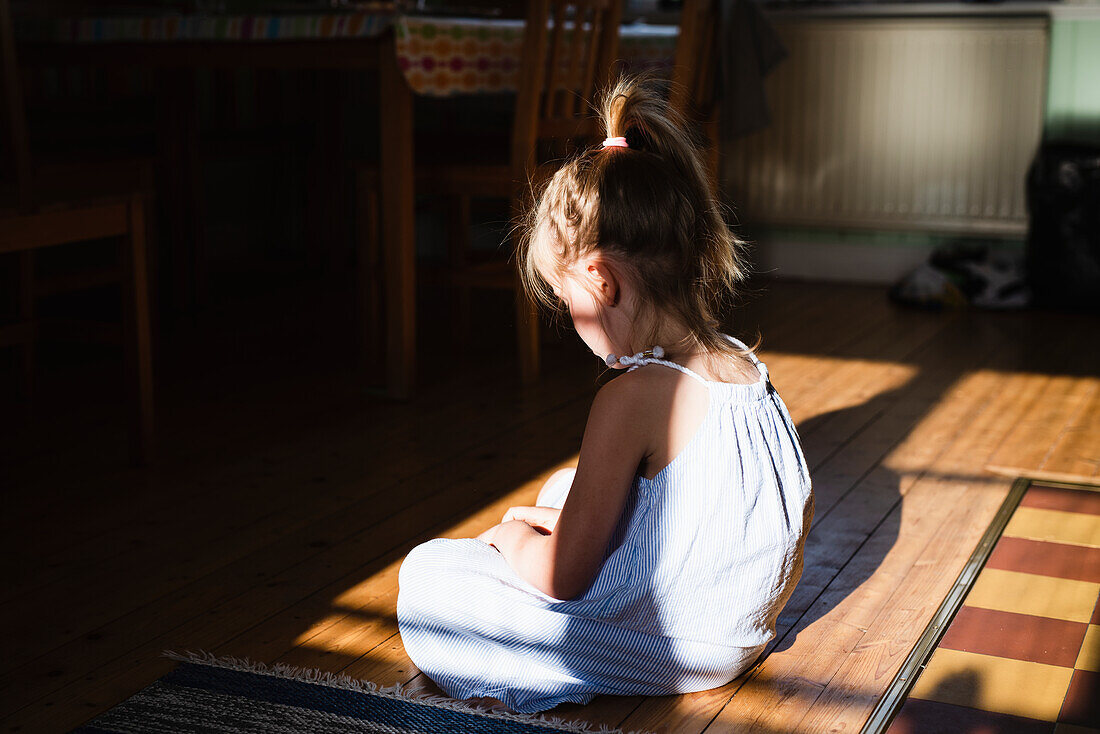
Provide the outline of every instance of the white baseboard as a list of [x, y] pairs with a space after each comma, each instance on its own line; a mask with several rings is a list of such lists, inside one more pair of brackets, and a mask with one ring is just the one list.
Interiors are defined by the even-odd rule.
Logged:
[[832, 242], [818, 238], [804, 240], [786, 234], [758, 239], [753, 252], [754, 270], [759, 273], [780, 278], [886, 284], [892, 283], [926, 261], [937, 243], [908, 243], [893, 245], [876, 242], [872, 243]]

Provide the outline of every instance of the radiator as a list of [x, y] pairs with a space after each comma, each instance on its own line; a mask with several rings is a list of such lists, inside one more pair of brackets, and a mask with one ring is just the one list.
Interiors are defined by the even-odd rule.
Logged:
[[1026, 230], [1025, 174], [1040, 141], [1047, 61], [1047, 22], [1042, 19], [828, 19], [778, 20], [777, 28], [790, 54], [766, 79], [772, 125], [724, 146], [724, 179], [739, 219], [749, 223], [918, 230], [1019, 236]]

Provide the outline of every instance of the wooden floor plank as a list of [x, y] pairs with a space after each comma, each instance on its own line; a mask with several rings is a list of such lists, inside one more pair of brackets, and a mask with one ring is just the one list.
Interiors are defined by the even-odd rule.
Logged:
[[[365, 403], [343, 422], [330, 417], [322, 429], [328, 434], [320, 441], [308, 434], [318, 429], [304, 422], [298, 440], [269, 448], [260, 456], [249, 456], [228, 467], [220, 467], [216, 475], [198, 473], [185, 465], [158, 469], [162, 491], [147, 494], [141, 501], [119, 508], [118, 516], [92, 526], [99, 529], [80, 546], [57, 543], [39, 558], [48, 567], [56, 556], [81, 559], [85, 566], [69, 565], [71, 574], [80, 574], [108, 560], [114, 546], [144, 546], [162, 534], [140, 519], [159, 518], [171, 513], [175, 523], [198, 522], [206, 515], [206, 525], [217, 527], [220, 517], [208, 517], [216, 506], [230, 519], [258, 506], [273, 515], [286, 506], [275, 503], [299, 502], [299, 495], [285, 488], [322, 483], [313, 494], [318, 499], [341, 501], [335, 488], [358, 479], [376, 462], [392, 458], [396, 449], [407, 462], [383, 462], [378, 468], [398, 477], [421, 468], [425, 462], [440, 461], [469, 450], [548, 409], [556, 401], [589, 392], [576, 368], [564, 374], [554, 370], [546, 381], [525, 392], [513, 389], [508, 401], [489, 401], [485, 396], [491, 386], [500, 384], [503, 374], [495, 369], [471, 374], [465, 383], [444, 384], [413, 406], [415, 420], [409, 420], [409, 406]], [[487, 418], [456, 434], [450, 426], [475, 409]], [[352, 463], [333, 461], [351, 450], [362, 454], [362, 462]], [[80, 523], [72, 523], [65, 540], [90, 530]], [[38, 522], [64, 523], [65, 515], [37, 515]], [[176, 492], [185, 492], [190, 501], [181, 507]], [[109, 536], [111, 544], [101, 542]]]
[[[796, 391], [790, 398], [781, 392], [789, 406], [805, 444], [807, 462], [812, 468], [818, 466], [872, 419], [876, 410], [882, 410], [881, 397], [883, 393], [900, 388], [919, 370], [913, 363], [916, 354], [941, 334], [948, 325], [949, 319], [933, 318], [921, 313], [924, 318], [908, 319], [902, 315], [882, 321], [854, 346], [853, 352], [867, 357], [844, 360], [833, 369], [816, 368], [815, 392], [807, 395], [807, 390]], [[810, 441], [808, 437], [816, 432], [823, 434]]]
[[[814, 479], [821, 500], [806, 548], [806, 566], [801, 583], [780, 618], [779, 634], [804, 612], [844, 566], [928, 467], [962, 432], [967, 419], [981, 400], [991, 398], [996, 385], [990, 384], [986, 391], [966, 396], [969, 385], [965, 383], [948, 392], [936, 394], [937, 388], [949, 387], [932, 373], [915, 382], [912, 392], [902, 403], [885, 412], [863, 433], [817, 472]], [[937, 396], [945, 399], [937, 404]]]
[[[34, 676], [39, 683], [74, 677], [77, 670], [85, 673], [71, 683], [85, 692], [83, 701], [69, 697], [63, 686], [38, 701], [55, 718], [83, 713], [89, 698], [93, 702], [122, 700], [138, 679], [164, 668], [154, 657], [168, 647], [213, 649], [253, 626], [351, 574], [367, 576], [407, 551], [412, 540], [431, 538], [424, 530], [424, 518], [461, 516], [506, 488], [547, 469], [545, 456], [569, 457], [578, 445], [588, 401], [567, 404], [550, 417], [511, 434], [494, 457], [467, 456], [418, 477], [419, 487], [452, 487], [452, 492], [431, 494], [411, 504], [399, 493], [392, 493], [340, 518], [293, 534], [255, 557], [231, 564], [193, 591], [187, 590], [152, 608], [142, 608], [110, 624], [110, 631], [73, 649], [60, 649], [50, 656], [49, 664], [63, 665], [64, 676]], [[88, 642], [121, 639], [141, 639], [141, 645], [88, 674]], [[478, 473], [491, 463], [497, 484]], [[260, 585], [254, 586], [257, 570], [269, 569]], [[19, 687], [26, 678], [15, 678], [10, 685]], [[293, 646], [293, 639], [283, 639], [284, 649]], [[147, 666], [132, 665], [135, 659], [145, 660]], [[80, 721], [63, 720], [68, 727]], [[165, 628], [166, 617], [175, 625]], [[394, 503], [388, 509], [381, 502]]]
[[[569, 392], [561, 389], [559, 385], [556, 385], [551, 382], [548, 386], [543, 385], [543, 393], [555, 395], [555, 399], [560, 402]], [[408, 462], [407, 463], [418, 466], [424, 463], [423, 459], [414, 455], [407, 455]], [[494, 424], [496, 417], [491, 412], [479, 411], [486, 420], [487, 423]], [[469, 413], [468, 407], [459, 401], [451, 401], [458, 402], [458, 406], [454, 410], [461, 413]], [[201, 575], [202, 568], [189, 567], [187, 570], [191, 576], [197, 576]], [[371, 477], [375, 485], [381, 484], [385, 488], [385, 482], [379, 481], [385, 477], [375, 475]], [[518, 402], [513, 400], [498, 401], [510, 410], [513, 403]], [[423, 442], [431, 444], [432, 440], [437, 437], [429, 435], [426, 441], [424, 436], [420, 437]], [[391, 456], [387, 458], [394, 459], [394, 463], [401, 464], [401, 455]], [[223, 561], [226, 554], [223, 549], [219, 548], [218, 559]], [[356, 465], [354, 468], [356, 472], [363, 474], [367, 474], [363, 467]], [[351, 487], [351, 491], [361, 493], [359, 485], [353, 483]], [[301, 482], [300, 478], [291, 477], [289, 483], [293, 485], [296, 482]], [[528, 419], [537, 418], [537, 414], [525, 416]], [[429, 427], [437, 423], [431, 419]], [[96, 636], [102, 638], [102, 631]], [[577, 382], [575, 378], [572, 378], [573, 382]], [[580, 384], [586, 384], [583, 380]], [[428, 416], [430, 420], [433, 416]], [[450, 430], [449, 427], [445, 430]]]
[[[169, 475], [161, 484], [161, 491], [120, 510], [118, 518], [77, 543], [55, 548], [41, 558], [42, 564], [54, 573], [36, 575], [33, 586], [23, 585], [5, 590], [5, 599], [42, 589], [51, 584], [88, 574], [135, 546], [155, 552], [161, 548], [149, 548], [148, 543], [166, 542], [157, 526], [139, 522], [140, 518], [156, 518], [173, 512], [175, 521], [196, 523], [189, 539], [196, 544], [222, 542], [226, 530], [239, 534], [240, 528], [228, 524], [231, 518], [254, 517], [256, 508], [262, 508], [267, 515], [256, 519], [261, 522], [271, 516], [284, 516], [289, 503], [301, 501], [281, 485], [327, 484], [316, 498], [340, 503], [339, 482], [348, 478], [319, 473], [327, 457], [312, 446], [286, 446], [283, 458], [267, 455], [245, 459], [235, 468], [221, 470], [216, 480], [182, 467], [164, 472]], [[368, 424], [333, 431], [340, 443], [331, 447], [331, 451], [337, 453], [351, 449], [351, 438], [367, 449], [363, 464], [367, 466], [372, 454], [377, 458], [389, 455], [414, 439], [413, 426], [407, 422], [396, 422], [397, 431], [385, 429], [393, 417], [382, 414]], [[426, 416], [438, 420], [440, 425], [472, 406], [459, 399], [425, 406]], [[401, 470], [410, 471], [416, 464], [410, 461], [383, 468], [399, 478]], [[40, 522], [64, 522], [64, 517], [43, 516]], [[68, 560], [67, 565], [51, 568], [56, 558]], [[176, 498], [183, 494], [191, 500], [181, 507]], [[215, 506], [223, 510], [223, 515], [210, 517]], [[477, 445], [479, 432], [475, 426], [472, 445]], [[293, 464], [288, 465], [287, 457], [294, 457]], [[139, 569], [124, 569], [135, 574]]]
[[[17, 597], [23, 627], [37, 610], [43, 619], [91, 620], [63, 636], [32, 629], [27, 664], [0, 677], [0, 714], [8, 731], [65, 731], [142, 687], [173, 666], [158, 655], [163, 648], [195, 647], [435, 690], [409, 663], [395, 629], [396, 573], [406, 549], [434, 535], [470, 536], [497, 521], [507, 505], [532, 501], [543, 477], [575, 453], [596, 372], [569, 359], [552, 375], [545, 393], [499, 392], [500, 372], [433, 385], [435, 404], [378, 407], [378, 426], [363, 422], [361, 405], [339, 410], [339, 384], [313, 407], [305, 396], [286, 423], [252, 439], [247, 456], [221, 457], [210, 446], [181, 453], [167, 476], [106, 474], [74, 486], [74, 504], [66, 508], [28, 494], [19, 512], [74, 531], [41, 565], [44, 578], [8, 595]], [[1047, 468], [1079, 467], [1098, 437], [1096, 354], [1072, 350], [1069, 340], [1091, 321], [1040, 314], [930, 314], [894, 309], [878, 288], [782, 283], [734, 316], [744, 335], [759, 326], [765, 338], [764, 356], [802, 434], [818, 494], [818, 513], [807, 549], [804, 578], [781, 617], [771, 655], [750, 673], [724, 689], [671, 698], [601, 697], [586, 707], [563, 707], [553, 713], [592, 722], [664, 731], [814, 731], [857, 726], [922, 620], [936, 605], [1008, 482], [982, 475], [983, 463], [995, 457], [1024, 456]], [[184, 523], [201, 522], [210, 500], [221, 495], [228, 514], [192, 536], [211, 546], [195, 555], [173, 549], [170, 534]], [[84, 585], [68, 583], [79, 571], [116, 558], [115, 572], [165, 573], [159, 587], [93, 573]], [[96, 540], [145, 541], [163, 560], [126, 559], [127, 548], [99, 549]], [[129, 510], [115, 515], [98, 511], [93, 497], [112, 488]], [[152, 509], [170, 516], [164, 526], [134, 529], [131, 521]], [[249, 513], [268, 487], [280, 488], [265, 514]], [[198, 480], [194, 503], [172, 513], [173, 502]], [[242, 414], [239, 425], [217, 427], [226, 440], [256, 418]], [[247, 487], [262, 471], [280, 474], [270, 484]], [[312, 427], [313, 436], [295, 435], [291, 416]], [[19, 574], [35, 567], [21, 561], [3, 567]], [[47, 606], [68, 602], [75, 612], [52, 613]], [[0, 598], [0, 620], [15, 609]], [[320, 466], [328, 482], [310, 486]], [[370, 462], [384, 468], [364, 481]], [[453, 420], [458, 437], [437, 425]], [[301, 508], [302, 487], [313, 502]]]
[[[1003, 501], [1010, 486], [1008, 480], [986, 484], [970, 481], [960, 483], [960, 490], [954, 498], [945, 498], [954, 508], [939, 534], [943, 541], [930, 543], [860, 641], [830, 681], [824, 693], [800, 724], [799, 728], [814, 731], [847, 730], [861, 725], [896, 673], [938, 606], [936, 600], [945, 597], [959, 572]], [[959, 463], [960, 467], [973, 461], [973, 457], [963, 457]], [[1051, 436], [1035, 435], [1032, 440], [1049, 440]], [[974, 453], [981, 455], [979, 446]]]
[[[1039, 468], [1040, 471], [1049, 476], [1060, 475], [1064, 477], [1088, 480], [1100, 473], [1100, 443], [1097, 439], [1100, 435], [1100, 376], [1095, 379], [1088, 381], [1092, 388], [1090, 396], [1083, 403], [1081, 409], [1068, 425]], [[1100, 375], [1100, 367], [1096, 373]]]
[[[56, 675], [60, 661], [70, 660], [68, 655], [71, 651], [61, 649], [52, 664], [49, 660], [40, 661], [40, 666], [49, 669], [42, 672], [55, 674], [48, 679], [51, 684], [61, 682], [56, 679], [65, 677]], [[109, 630], [97, 630], [90, 641], [84, 641], [86, 647], [88, 642], [92, 642], [94, 647], [106, 648], [110, 645], [97, 645], [93, 643], [109, 642], [116, 638], [117, 634]], [[133, 619], [134, 615], [130, 615], [111, 627], [126, 630], [128, 635], [140, 630], [141, 626], [140, 620]], [[156, 616], [158, 620], [163, 620], [166, 616], [170, 619], [175, 617], [178, 612], [166, 615], [162, 614]], [[845, 314], [838, 314], [833, 316], [838, 320], [850, 317]], [[222, 584], [219, 586], [232, 588], [233, 584]], [[797, 323], [801, 324], [805, 320], [798, 318]], [[133, 629], [136, 623], [138, 630]], [[73, 668], [69, 665], [64, 667]]]
[[[415, 473], [465, 454], [486, 452], [478, 448], [528, 422], [541, 419], [542, 411], [571, 397], [563, 384], [556, 397], [523, 411], [509, 411], [504, 401], [479, 406], [459, 404], [460, 410], [476, 409], [486, 420], [459, 434], [450, 429], [459, 413], [441, 416], [449, 420], [425, 424], [416, 440], [407, 439], [401, 444], [382, 444], [390, 453], [369, 455], [345, 469], [346, 477], [329, 471], [324, 492], [311, 492], [310, 502], [303, 502], [299, 487], [313, 485], [310, 465], [316, 473], [317, 462], [308, 460], [295, 467], [281, 465], [282, 511], [274, 513], [262, 493], [276, 493], [273, 483], [250, 482], [256, 489], [225, 494], [226, 501], [200, 504], [207, 513], [217, 511], [224, 520], [211, 519], [208, 523], [184, 510], [176, 513], [183, 528], [196, 528], [182, 537], [161, 532], [158, 527], [146, 528], [138, 546], [142, 553], [126, 553], [114, 563], [101, 562], [84, 574], [4, 605], [3, 620], [7, 623], [32, 617], [37, 609], [37, 631], [45, 638], [30, 635], [14, 641], [0, 669], [7, 672], [26, 663], [28, 651], [40, 648], [44, 639], [73, 640], [84, 629], [93, 629], [114, 619], [121, 601], [132, 609], [158, 599], [237, 559], [257, 553], [274, 539], [308, 528], [312, 524], [326, 524], [325, 516], [338, 517], [352, 508], [389, 492], [403, 483], [411, 487], [410, 500], [423, 486], [411, 481]], [[359, 437], [334, 445], [333, 449], [351, 454]], [[75, 595], [89, 600], [76, 609], [64, 602]], [[450, 441], [448, 437], [466, 433], [475, 443], [464, 440]], [[167, 487], [175, 496], [186, 495], [184, 488]], [[571, 398], [587, 400], [587, 390]], [[215, 532], [205, 532], [205, 526], [214, 526]], [[265, 514], [257, 521], [257, 507]]]
[[[1070, 375], [1060, 375], [1055, 377], [1057, 385], [1052, 391], [1051, 399], [1020, 421], [1003, 447], [990, 457], [987, 464], [1010, 467], [1022, 471], [1042, 469], [1055, 443], [1044, 443], [1030, 439], [1038, 432], [1045, 431], [1059, 418], [1068, 414], [1075, 415], [1087, 402], [1095, 390], [1095, 383]], [[1060, 438], [1060, 433], [1051, 439], [1055, 442]], [[1066, 428], [1063, 423], [1058, 426], [1060, 430]]]

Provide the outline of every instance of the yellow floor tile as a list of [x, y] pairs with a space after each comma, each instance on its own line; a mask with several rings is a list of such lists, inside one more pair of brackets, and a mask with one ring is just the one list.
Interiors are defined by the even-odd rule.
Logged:
[[1086, 632], [1079, 655], [1074, 668], [1096, 672], [1100, 672], [1100, 626], [1094, 624], [1090, 624]]
[[1096, 583], [986, 568], [981, 573], [965, 600], [965, 605], [997, 610], [1079, 622], [1089, 622], [1100, 591], [1100, 584]]
[[1100, 547], [1100, 515], [1095, 515], [1019, 506], [1003, 532], [1005, 536], [1094, 547]]
[[958, 651], [941, 648], [935, 652], [911, 693], [912, 697], [1047, 721], [1056, 720], [1069, 686], [1073, 671], [1069, 668]]

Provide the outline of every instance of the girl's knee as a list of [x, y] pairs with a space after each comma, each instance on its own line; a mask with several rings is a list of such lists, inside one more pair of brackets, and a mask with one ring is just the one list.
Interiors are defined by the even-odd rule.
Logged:
[[441, 607], [457, 599], [463, 599], [462, 592], [469, 581], [469, 570], [478, 562], [477, 553], [483, 548], [490, 550], [495, 555], [496, 551], [478, 541], [467, 539], [460, 540], [437, 538], [414, 547], [404, 559], [399, 570], [397, 603], [399, 622], [403, 616], [410, 617], [414, 615], [435, 616]]
[[441, 539], [436, 539], [414, 547], [404, 559], [399, 570], [398, 585], [398, 599], [397, 603], [399, 622], [402, 616], [408, 617], [430, 604], [432, 589], [439, 579], [441, 562], [439, 543]]
[[403, 561], [399, 570], [399, 589], [403, 589], [408, 585], [413, 582], [414, 578], [421, 576], [424, 570], [428, 558], [431, 554], [430, 544], [435, 541], [430, 541], [427, 543], [423, 543], [415, 547], [408, 553]]
[[567, 467], [556, 471], [548, 478], [541, 489], [536, 502], [538, 506], [559, 508], [563, 506], [572, 484], [576, 471], [576, 467]]

